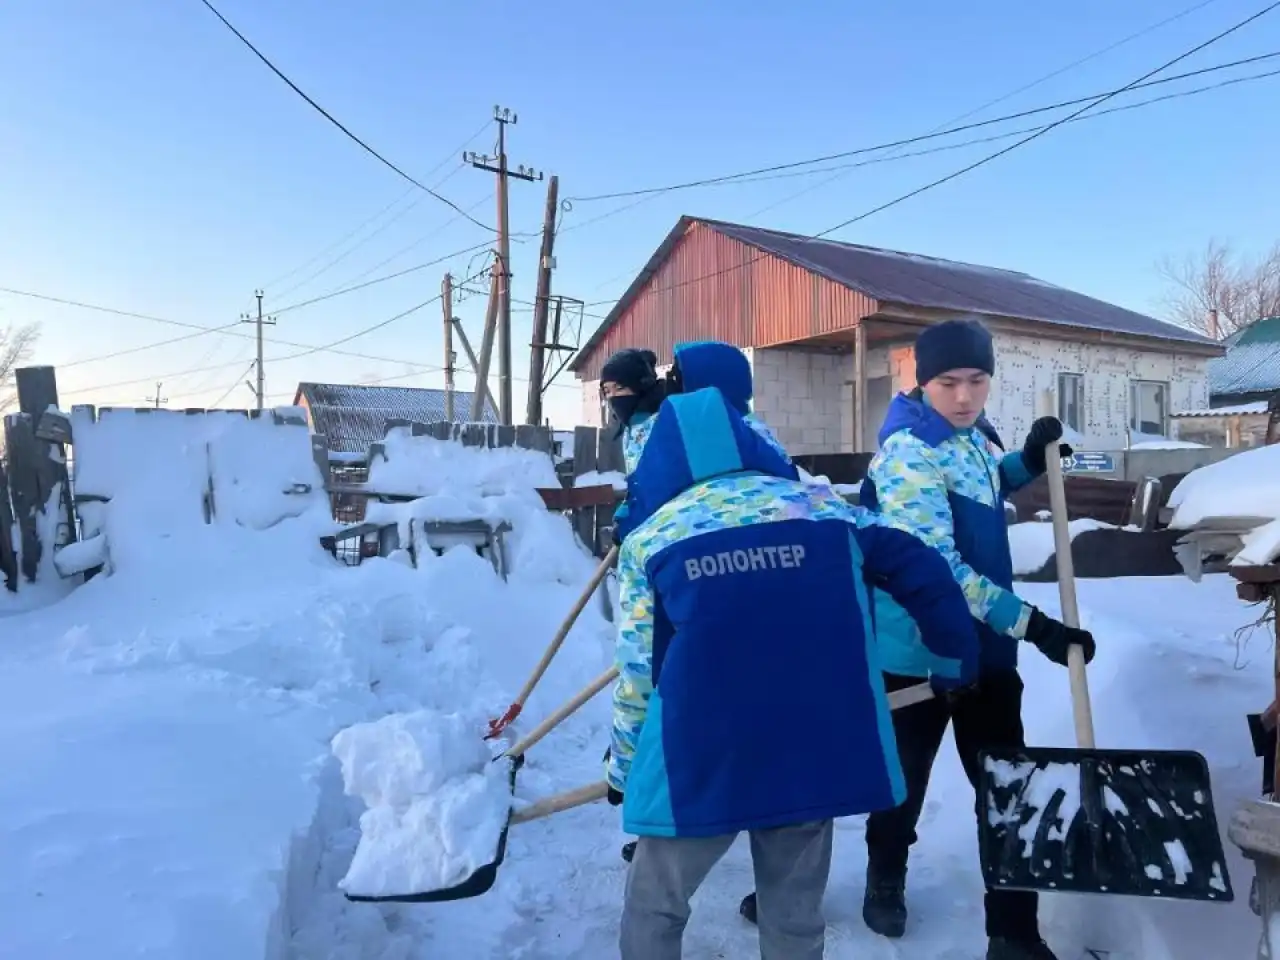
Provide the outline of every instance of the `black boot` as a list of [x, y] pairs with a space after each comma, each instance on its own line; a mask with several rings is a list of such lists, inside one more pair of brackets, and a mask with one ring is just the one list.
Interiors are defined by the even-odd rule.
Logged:
[[757, 901], [756, 894], [753, 892], [745, 897], [741, 902], [739, 914], [751, 924], [757, 924], [758, 920], [757, 909]]
[[1059, 960], [1044, 941], [1036, 937], [1032, 939], [1013, 939], [1001, 937], [991, 937], [985, 960]]
[[621, 855], [624, 860], [629, 863], [632, 862], [634, 855], [637, 843], [635, 840], [624, 844], [621, 849]]
[[867, 927], [877, 934], [889, 938], [901, 938], [905, 932], [907, 913], [905, 902], [905, 872], [884, 872], [868, 868], [863, 907], [863, 919]]

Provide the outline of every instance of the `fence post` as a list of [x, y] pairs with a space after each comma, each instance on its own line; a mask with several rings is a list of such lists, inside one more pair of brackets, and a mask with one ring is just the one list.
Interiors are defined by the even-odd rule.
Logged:
[[9, 484], [4, 462], [0, 459], [0, 574], [4, 577], [6, 589], [10, 592], [16, 592], [18, 588], [18, 560], [13, 548], [12, 532], [14, 519], [10, 501]]
[[[598, 439], [600, 431], [596, 428], [587, 426], [574, 426], [574, 456], [573, 473], [575, 486], [578, 478], [597, 469], [597, 453]], [[586, 507], [577, 509], [574, 519], [578, 534], [583, 543], [594, 553], [598, 553], [599, 548], [596, 525], [596, 507]]]

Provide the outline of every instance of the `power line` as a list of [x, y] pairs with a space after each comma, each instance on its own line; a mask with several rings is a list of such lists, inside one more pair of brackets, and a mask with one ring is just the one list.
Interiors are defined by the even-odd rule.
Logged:
[[409, 183], [465, 216], [471, 223], [496, 234], [497, 230], [468, 215], [452, 201], [428, 187], [408, 174], [377, 151], [350, 130], [300, 88], [217, 10], [209, 0], [199, 1], [218, 18], [254, 55], [299, 96], [350, 139], [372, 156]]
[[[1088, 103], [1077, 111], [1043, 126], [1014, 143], [946, 175], [837, 224], [819, 233], [804, 237], [809, 240], [818, 240], [960, 177], [997, 159], [1042, 136], [1046, 133], [1075, 119], [1095, 106], [1132, 89], [1149, 78], [1207, 48], [1280, 7], [1280, 0], [1276, 0], [1262, 9], [1138, 78], [1129, 84]], [[659, 288], [647, 288], [638, 295], [637, 300], [659, 293], [698, 283], [745, 268], [769, 255], [762, 251], [743, 262], [703, 275], [693, 277]]]
[[[1273, 52], [1118, 88], [1092, 95], [1065, 100], [989, 119], [946, 128], [920, 135], [801, 160], [767, 166], [725, 175], [655, 187], [573, 198], [572, 202], [584, 203], [602, 200], [650, 196], [743, 180], [765, 174], [770, 174], [914, 144], [1086, 103], [1101, 102], [1115, 95], [1164, 84], [1276, 58], [1280, 52]], [[583, 225], [567, 228], [575, 229]]]
[[[195, 333], [138, 347], [76, 360], [59, 366], [64, 368], [104, 360], [159, 347], [215, 333], [247, 339], [253, 339], [252, 335], [233, 332], [240, 322], [214, 327], [206, 327], [198, 324], [95, 304], [16, 288], [0, 287], [0, 293], [29, 298], [75, 308], [195, 330]], [[453, 258], [482, 249], [488, 249], [490, 244], [486, 242], [468, 247], [416, 266], [317, 298], [288, 306], [274, 312], [278, 314], [297, 309], [334, 297], [438, 265]], [[276, 339], [275, 343], [297, 346], [286, 341]], [[198, 369], [219, 369], [222, 367], [202, 367]], [[364, 359], [386, 359], [363, 356]]]
[[[395, 199], [334, 242], [306, 261], [274, 279], [265, 285], [265, 289], [269, 290], [307, 268], [320, 259], [343, 245], [371, 224], [375, 222], [397, 205], [413, 192], [415, 188], [411, 186]], [[425, 175], [424, 179], [430, 179], [476, 139], [487, 129], [491, 122], [487, 119], [484, 124], [470, 136], [459, 146], [455, 148], [435, 167]], [[367, 242], [384, 228], [382, 228], [360, 241], [353, 250]], [[434, 185], [438, 188], [444, 181], [440, 181]]]

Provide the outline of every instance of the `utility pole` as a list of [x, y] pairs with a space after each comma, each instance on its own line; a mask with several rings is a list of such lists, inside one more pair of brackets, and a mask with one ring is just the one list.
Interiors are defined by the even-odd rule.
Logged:
[[484, 397], [488, 396], [495, 412], [499, 411], [498, 405], [492, 403], [491, 394], [489, 390], [489, 370], [500, 299], [499, 292], [499, 268], [496, 262], [491, 272], [490, 293], [483, 329], [480, 356], [478, 364], [473, 360], [478, 385], [474, 391], [469, 420], [474, 423], [483, 422]]
[[544, 218], [534, 310], [526, 419], [528, 425], [538, 425], [542, 419], [542, 383], [545, 361], [546, 337], [550, 300], [551, 275], [554, 264], [555, 221], [558, 202], [558, 177], [553, 175], [549, 180]]
[[163, 398], [161, 395], [162, 382], [157, 382], [155, 396], [153, 397], [146, 398], [146, 402], [153, 404], [155, 409], [159, 409], [162, 403], [168, 403], [168, 398]]
[[262, 290], [258, 288], [255, 292], [257, 303], [256, 317], [241, 313], [241, 321], [256, 324], [256, 386], [251, 385], [256, 397], [256, 407], [260, 412], [264, 407], [265, 390], [265, 382], [263, 362], [263, 325], [274, 325], [276, 321], [274, 317], [264, 317], [263, 313], [262, 304], [264, 294]]
[[454, 357], [453, 344], [452, 303], [453, 295], [451, 274], [446, 271], [442, 283], [443, 337], [445, 368], [445, 420], [452, 423], [454, 419]]
[[[509, 168], [505, 146], [505, 127], [518, 122], [518, 116], [509, 109], [494, 106], [494, 120], [499, 124], [497, 157], [464, 152], [463, 159], [476, 168], [495, 173], [497, 177], [497, 195], [498, 238], [496, 254], [495, 277], [497, 281], [500, 400], [499, 421], [507, 425], [512, 424], [512, 380], [511, 357], [510, 244], [508, 198], [508, 178], [532, 181], [544, 179], [542, 173], [521, 165], [514, 170]], [[488, 359], [482, 346], [481, 366], [487, 371]], [[485, 339], [491, 344], [492, 338], [486, 329]]]
[[[473, 370], [477, 375], [477, 386], [475, 392], [475, 396], [482, 399], [473, 401], [473, 409], [479, 404], [483, 404], [483, 399], [487, 399], [490, 405], [496, 408], [496, 404], [487, 382], [479, 378], [478, 374], [479, 366], [474, 352], [459, 319], [455, 316], [452, 321], [464, 351]], [[477, 421], [479, 416], [473, 416], [472, 420]]]

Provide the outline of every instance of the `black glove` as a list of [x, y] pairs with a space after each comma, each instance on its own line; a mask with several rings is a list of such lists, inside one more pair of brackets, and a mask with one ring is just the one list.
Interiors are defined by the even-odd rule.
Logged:
[[944, 686], [931, 677], [930, 684], [936, 697], [943, 700], [953, 706], [961, 700], [975, 693], [978, 689], [978, 681], [973, 681], [958, 687], [951, 685]]
[[[1034, 422], [1028, 434], [1022, 450], [1023, 464], [1034, 477], [1044, 473], [1046, 469], [1046, 447], [1050, 442], [1061, 440], [1063, 433], [1062, 423], [1055, 417], [1041, 417]], [[1070, 457], [1074, 451], [1069, 445], [1063, 444], [1058, 447], [1062, 457]]]
[[610, 786], [607, 789], [607, 800], [610, 805], [616, 807], [622, 805], [624, 801], [624, 794]]
[[1029, 619], [1025, 639], [1036, 646], [1049, 660], [1066, 667], [1068, 647], [1076, 644], [1083, 648], [1085, 662], [1089, 664], [1095, 655], [1096, 647], [1094, 639], [1089, 631], [1068, 626], [1047, 616], [1033, 606]]

